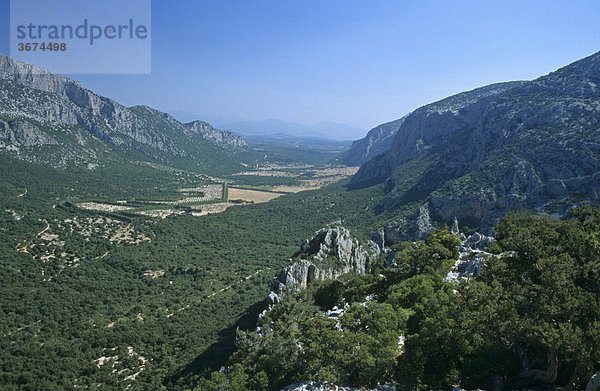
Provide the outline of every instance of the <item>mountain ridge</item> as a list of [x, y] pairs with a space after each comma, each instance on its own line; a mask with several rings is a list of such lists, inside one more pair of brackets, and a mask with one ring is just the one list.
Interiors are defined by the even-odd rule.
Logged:
[[376, 156], [385, 152], [389, 149], [400, 126], [406, 117], [406, 116], [399, 119], [382, 124], [370, 130], [365, 137], [353, 142], [349, 150], [342, 154], [340, 158], [340, 162], [347, 165], [352, 166], [362, 165]]
[[[196, 170], [221, 169], [232, 171], [242, 167], [242, 161], [251, 162], [257, 157], [240, 137], [232, 133], [215, 129], [207, 123], [198, 120], [184, 125], [168, 114], [145, 106], [126, 107], [86, 89], [78, 82], [31, 65], [0, 55], [0, 148], [13, 153], [23, 159], [61, 165], [69, 163], [98, 165], [119, 155], [129, 160], [151, 160], [181, 168]], [[27, 150], [36, 147], [43, 147], [43, 154], [38, 150]]]
[[[534, 80], [494, 84], [458, 94], [419, 108], [405, 118], [389, 150], [364, 164], [352, 180], [352, 186], [359, 187], [385, 181], [388, 193], [380, 205], [381, 210], [390, 210], [402, 205], [425, 204], [431, 209], [431, 215], [450, 224], [456, 216], [462, 225], [491, 227], [507, 211], [513, 209], [530, 209], [563, 215], [573, 206], [585, 201], [598, 202], [600, 191], [598, 176], [600, 168], [600, 91], [597, 87], [600, 82], [600, 52]], [[408, 178], [402, 173], [410, 166], [414, 173]]]

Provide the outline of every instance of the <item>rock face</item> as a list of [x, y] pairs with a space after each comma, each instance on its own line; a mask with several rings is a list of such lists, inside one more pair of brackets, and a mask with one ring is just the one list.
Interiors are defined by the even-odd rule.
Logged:
[[31, 124], [30, 122], [21, 120], [14, 120], [6, 122], [0, 120], [0, 138], [5, 145], [17, 146], [21, 146], [52, 145], [58, 144], [59, 143], [47, 134]]
[[283, 269], [276, 278], [275, 289], [267, 296], [267, 303], [269, 307], [279, 302], [281, 294], [286, 286], [294, 285], [303, 288], [315, 280], [335, 279], [346, 273], [353, 272], [359, 274], [369, 273], [371, 262], [381, 253], [378, 245], [371, 241], [361, 244], [357, 239], [353, 238], [349, 230], [340, 226], [336, 226], [319, 230], [312, 239], [306, 241], [294, 258], [291, 265]]
[[412, 240], [417, 240], [425, 238], [428, 234], [434, 231], [434, 226], [430, 217], [429, 207], [427, 204], [420, 207], [413, 213], [406, 218], [403, 218], [392, 221], [371, 235], [371, 239], [382, 249], [393, 245], [403, 241]]
[[374, 157], [385, 152], [389, 149], [400, 126], [406, 117], [380, 125], [370, 130], [364, 138], [353, 142], [349, 150], [344, 153], [340, 159], [340, 163], [350, 166], [356, 166], [361, 165], [368, 161]]
[[[460, 234], [461, 243], [458, 248], [459, 252], [459, 257], [454, 266], [452, 271], [444, 279], [449, 282], [467, 278], [479, 276], [487, 257], [498, 257], [499, 255], [492, 254], [485, 251], [485, 249], [496, 241], [493, 237], [486, 236], [476, 232], [468, 237], [463, 234]], [[507, 256], [510, 254], [504, 254]]]
[[[231, 170], [240, 168], [239, 157], [231, 155], [231, 151], [244, 152], [251, 158], [252, 152], [242, 139], [232, 133], [216, 130], [206, 123], [198, 121], [187, 125], [182, 124], [169, 115], [144, 106], [126, 107], [83, 88], [78, 82], [31, 65], [0, 55], [0, 149], [8, 152], [21, 159], [59, 165], [68, 163], [101, 164], [124, 153], [132, 160], [149, 160], [184, 168], [208, 168], [217, 164], [212, 160], [219, 160], [235, 166]], [[226, 154], [230, 155], [228, 160], [222, 157]]]
[[200, 121], [194, 121], [185, 125], [193, 132], [200, 135], [201, 135], [203, 139], [211, 141], [216, 144], [224, 147], [233, 149], [238, 148], [248, 147], [248, 145], [244, 139], [232, 132], [216, 129], [206, 122]]
[[452, 224], [454, 216], [464, 226], [490, 228], [508, 210], [526, 208], [563, 215], [574, 205], [583, 201], [600, 202], [600, 52], [532, 81], [499, 83], [456, 95], [416, 110], [404, 119], [389, 150], [364, 164], [354, 178], [352, 184], [358, 187], [385, 180], [388, 194], [381, 204], [382, 209], [391, 209], [414, 202], [421, 203], [428, 202], [432, 217]]
[[283, 270], [277, 278], [282, 284], [299, 284], [302, 288], [316, 280], [334, 279], [345, 273], [353, 272], [357, 274], [369, 273], [371, 261], [379, 255], [379, 249], [376, 244], [370, 241], [364, 245], [354, 238], [346, 228], [338, 226], [321, 230], [311, 239], [306, 241], [303, 245], [300, 252], [297, 256], [297, 261]]
[[459, 235], [461, 244], [458, 247], [459, 256], [454, 265], [452, 271], [447, 274], [444, 281], [451, 282], [455, 282], [460, 280], [479, 276], [484, 266], [484, 262], [491, 257], [496, 257], [511, 256], [512, 253], [508, 252], [499, 255], [490, 253], [484, 250], [496, 242], [494, 238], [490, 236], [486, 236], [480, 233], [476, 232], [467, 237], [464, 233], [460, 233], [459, 226], [455, 218], [451, 231], [454, 234]]

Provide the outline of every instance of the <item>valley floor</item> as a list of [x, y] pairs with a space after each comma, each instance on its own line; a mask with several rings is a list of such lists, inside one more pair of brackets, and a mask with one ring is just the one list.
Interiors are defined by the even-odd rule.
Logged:
[[[374, 216], [370, 210], [358, 206], [380, 194], [379, 188], [350, 192], [344, 188], [346, 180], [320, 189], [292, 192], [313, 188], [297, 182], [315, 180], [311, 185], [321, 186], [344, 178], [338, 171], [292, 172], [296, 177], [277, 177], [275, 182], [262, 175], [236, 175], [218, 182], [213, 178], [200, 180], [193, 174], [160, 170], [146, 166], [129, 166], [127, 176], [122, 169], [78, 172], [31, 165], [12, 160], [5, 162], [13, 170], [3, 172], [0, 191], [3, 195], [0, 216], [0, 283], [4, 287], [0, 304], [0, 384], [7, 389], [20, 389], [24, 384], [41, 389], [98, 388], [108, 389], [129, 387], [181, 389], [193, 387], [205, 370], [218, 369], [232, 352], [237, 328], [252, 329], [264, 304], [272, 279], [297, 250], [300, 243], [328, 223], [343, 218], [352, 226], [369, 226]], [[290, 186], [284, 194], [276, 186]]]

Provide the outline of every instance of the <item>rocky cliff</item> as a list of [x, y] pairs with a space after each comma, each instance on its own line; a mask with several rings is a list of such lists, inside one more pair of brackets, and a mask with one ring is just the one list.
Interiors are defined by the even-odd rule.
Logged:
[[128, 108], [84, 88], [78, 82], [31, 65], [0, 55], [0, 149], [24, 160], [41, 162], [57, 165], [85, 163], [102, 164], [125, 155], [128, 160], [148, 160], [187, 169], [202, 170], [229, 166], [230, 171], [239, 169], [243, 160], [252, 161], [256, 156], [239, 136], [212, 128], [209, 124], [199, 121], [185, 125], [179, 122], [169, 115], [144, 106]]
[[340, 159], [340, 163], [350, 166], [359, 166], [370, 160], [376, 156], [385, 152], [389, 149], [400, 126], [406, 117], [380, 125], [370, 130], [364, 138], [353, 142], [349, 150], [343, 153]]
[[301, 249], [290, 261], [291, 265], [283, 269], [276, 279], [277, 285], [276, 289], [269, 294], [269, 304], [271, 305], [279, 301], [278, 295], [281, 294], [284, 285], [296, 285], [300, 287], [305, 287], [312, 282], [318, 280], [334, 279], [346, 273], [352, 272], [358, 274], [364, 274], [369, 272], [372, 261], [379, 255], [380, 249], [373, 241], [362, 243], [351, 234], [349, 230], [341, 226], [335, 226], [319, 230], [313, 238], [306, 240]]
[[507, 210], [528, 208], [563, 215], [573, 206], [584, 201], [599, 202], [600, 198], [600, 81], [600, 52], [535, 80], [495, 84], [453, 96], [438, 102], [419, 108], [405, 118], [389, 150], [363, 165], [353, 180], [353, 185], [359, 187], [378, 182], [386, 182], [387, 195], [379, 206], [387, 211], [412, 203], [421, 204], [428, 203], [432, 217], [450, 223], [456, 217], [460, 223], [475, 227], [490, 228]]
[[194, 121], [185, 125], [187, 127], [194, 133], [200, 135], [203, 139], [208, 140], [218, 145], [231, 149], [248, 147], [248, 145], [244, 139], [232, 132], [216, 129], [206, 122], [200, 121]]
[[300, 252], [294, 256], [295, 262], [283, 270], [278, 277], [279, 282], [286, 284], [298, 284], [303, 287], [315, 280], [334, 279], [345, 273], [352, 272], [359, 274], [369, 273], [371, 261], [380, 253], [376, 244], [370, 241], [363, 244], [353, 237], [348, 229], [340, 226], [336, 226], [320, 230], [313, 238], [306, 241], [302, 246]]

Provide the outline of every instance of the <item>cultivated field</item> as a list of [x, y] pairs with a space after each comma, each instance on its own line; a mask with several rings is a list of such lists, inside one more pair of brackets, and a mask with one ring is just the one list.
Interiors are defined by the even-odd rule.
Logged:
[[[331, 167], [317, 168], [305, 165], [288, 166], [270, 165], [255, 171], [249, 171], [236, 174], [259, 177], [266, 177], [295, 178], [295, 181], [275, 181], [271, 184], [261, 186], [254, 185], [250, 182], [236, 186], [227, 186], [228, 179], [212, 178], [213, 183], [193, 185], [173, 190], [162, 199], [131, 200], [121, 200], [105, 202], [87, 201], [76, 204], [79, 208], [91, 211], [119, 214], [124, 213], [129, 215], [134, 214], [155, 218], [165, 218], [189, 213], [193, 216], [202, 216], [214, 213], [220, 213], [232, 206], [253, 203], [265, 203], [286, 194], [318, 189], [322, 187], [339, 181], [357, 172], [359, 167]], [[226, 196], [225, 188], [229, 189]]]
[[315, 177], [338, 176], [346, 177], [347, 176], [354, 175], [360, 167], [351, 167], [343, 166], [335, 167], [315, 168], [311, 166], [283, 166], [272, 165], [260, 168], [255, 171], [249, 171], [241, 172], [235, 175], [259, 176], [274, 177], [298, 177], [307, 176]]
[[275, 198], [279, 197], [285, 194], [285, 193], [268, 192], [256, 190], [243, 189], [239, 188], [235, 188], [229, 187], [229, 200], [241, 200], [249, 202], [260, 203], [268, 202]]

